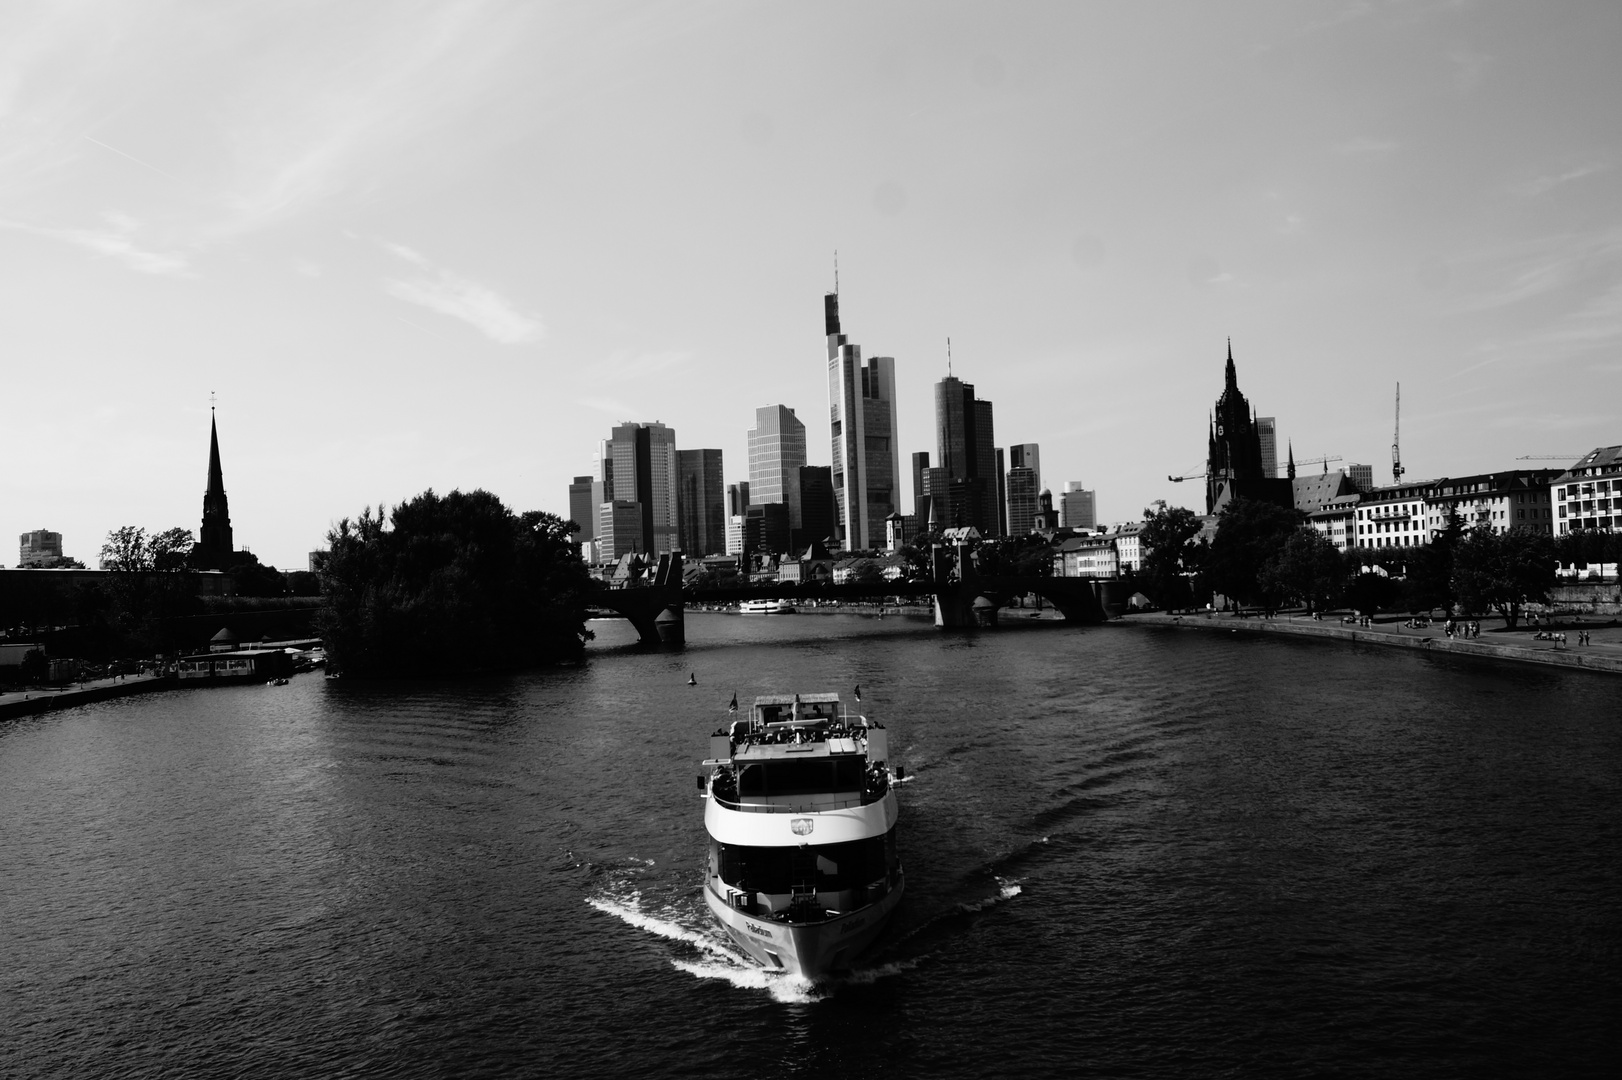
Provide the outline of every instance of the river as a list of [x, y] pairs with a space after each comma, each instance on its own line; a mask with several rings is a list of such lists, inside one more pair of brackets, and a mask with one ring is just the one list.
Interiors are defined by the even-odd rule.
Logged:
[[[1130, 1077], [1608, 1075], [1622, 1057], [1622, 731], [1615, 678], [1316, 642], [1113, 627], [1016, 626], [990, 633], [942, 634], [921, 621], [836, 615], [757, 618], [690, 613], [685, 651], [640, 652], [625, 624], [602, 621], [585, 666], [481, 682], [375, 685], [300, 676], [287, 685], [157, 693], [0, 724], [0, 1074], [8, 1077], [423, 1076], [975, 1077], [1007, 1074]], [[852, 977], [811, 987], [751, 967], [712, 928], [698, 892], [705, 840], [694, 776], [731, 695], [859, 686], [913, 779], [900, 790], [908, 894], [887, 935]]]

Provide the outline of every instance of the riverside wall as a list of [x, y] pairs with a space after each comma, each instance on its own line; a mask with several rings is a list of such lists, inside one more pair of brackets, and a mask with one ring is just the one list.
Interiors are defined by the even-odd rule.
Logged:
[[1181, 630], [1251, 634], [1276, 634], [1343, 641], [1387, 647], [1617, 674], [1622, 674], [1622, 645], [1607, 640], [1590, 647], [1577, 647], [1575, 632], [1568, 631], [1568, 641], [1564, 646], [1548, 642], [1524, 643], [1481, 638], [1467, 639], [1446, 637], [1439, 622], [1426, 631], [1406, 633], [1397, 628], [1401, 624], [1383, 624], [1368, 628], [1316, 621], [1305, 618], [1238, 618], [1226, 615], [1210, 616], [1203, 614], [1181, 616], [1153, 613], [1133, 615], [1111, 621], [1111, 625], [1151, 626]]

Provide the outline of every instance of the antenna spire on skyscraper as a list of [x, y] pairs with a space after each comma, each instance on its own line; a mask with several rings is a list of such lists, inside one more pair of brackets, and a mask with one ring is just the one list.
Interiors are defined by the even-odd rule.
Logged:
[[950, 340], [949, 335], [946, 339], [946, 350], [948, 362], [948, 377], [951, 377], [952, 373], [952, 364]]
[[837, 296], [839, 292], [839, 277], [838, 272], [837, 249], [834, 249], [834, 292]]

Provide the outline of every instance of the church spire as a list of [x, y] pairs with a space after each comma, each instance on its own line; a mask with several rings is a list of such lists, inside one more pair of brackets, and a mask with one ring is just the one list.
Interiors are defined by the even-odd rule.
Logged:
[[1225, 387], [1231, 391], [1236, 391], [1237, 387], [1236, 371], [1232, 355], [1231, 340], [1230, 336], [1228, 343], [1225, 377]]
[[216, 497], [223, 500], [225, 495], [215, 419], [213, 406], [211, 406], [211, 424], [210, 451], [207, 486], [205, 496], [205, 508], [209, 498]]
[[1287, 475], [1290, 480], [1296, 479], [1296, 467], [1293, 458], [1293, 439], [1289, 444], [1287, 472]]
[[215, 415], [211, 404], [210, 448], [207, 487], [204, 496], [202, 518], [198, 541], [193, 550], [194, 565], [201, 569], [228, 569], [234, 553], [234, 540], [229, 514], [220, 456]]

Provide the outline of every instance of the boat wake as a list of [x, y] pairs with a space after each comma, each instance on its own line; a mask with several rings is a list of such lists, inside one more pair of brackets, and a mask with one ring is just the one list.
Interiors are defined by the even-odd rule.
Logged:
[[[761, 991], [780, 1003], [803, 1004], [828, 999], [843, 985], [870, 985], [880, 979], [910, 970], [918, 964], [916, 960], [898, 961], [850, 971], [828, 979], [815, 981], [763, 968], [734, 947], [708, 920], [707, 910], [701, 915], [672, 906], [657, 912], [644, 910], [642, 893], [634, 891], [624, 896], [588, 896], [587, 903], [596, 910], [618, 918], [634, 928], [682, 945], [687, 955], [671, 955], [668, 960], [675, 969], [698, 978], [722, 980], [739, 989]], [[704, 928], [700, 929], [690, 925], [696, 918]]]
[[958, 910], [966, 914], [982, 912], [1018, 896], [1023, 892], [1023, 885], [1018, 880], [995, 877], [999, 887], [996, 894], [976, 902], [964, 902], [959, 905]]

